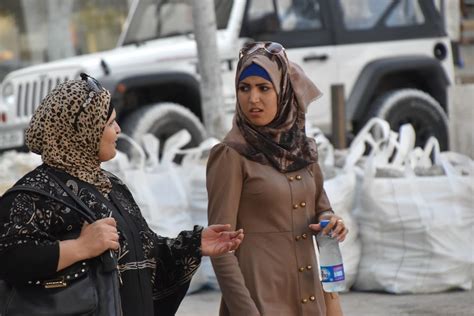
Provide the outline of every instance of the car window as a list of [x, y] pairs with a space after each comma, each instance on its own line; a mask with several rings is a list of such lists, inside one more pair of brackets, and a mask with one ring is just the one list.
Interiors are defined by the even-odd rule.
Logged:
[[[194, 26], [192, 16], [192, 3], [184, 0], [177, 1], [171, 0], [143, 0], [138, 3], [135, 13], [132, 18], [123, 44], [134, 43], [153, 39], [169, 37], [179, 35], [187, 35], [193, 33]], [[232, 0], [215, 0], [214, 3], [216, 18], [216, 25], [218, 29], [226, 29], [233, 4]]]
[[253, 21], [262, 17], [269, 14], [274, 14], [275, 9], [274, 6], [273, 1], [269, 0], [262, 0], [258, 1], [252, 0], [248, 9], [248, 20]]
[[247, 22], [251, 27], [252, 35], [263, 33], [286, 32], [312, 30], [317, 30], [322, 28], [321, 14], [320, 9], [319, 0], [280, 0], [276, 1], [270, 0], [254, 0], [250, 2], [247, 14]]
[[321, 29], [322, 27], [320, 8], [319, 1], [307, 0], [280, 0], [278, 3], [279, 7], [278, 9], [281, 29], [285, 31], [302, 30], [308, 30]]
[[339, 0], [341, 5], [345, 28], [351, 30], [357, 30], [368, 29], [373, 27], [381, 17], [385, 11], [392, 2], [392, 0]]
[[396, 27], [409, 26], [423, 24], [425, 20], [423, 14], [419, 5], [418, 1], [406, 0], [404, 1], [400, 1], [392, 11], [388, 17], [386, 21], [385, 25], [389, 27]]
[[397, 1], [387, 0], [339, 0], [341, 6], [345, 28], [349, 30], [363, 30], [372, 28], [381, 25], [388, 27], [398, 27], [418, 25], [424, 23], [424, 18], [421, 10], [418, 1], [414, 0], [401, 0]]

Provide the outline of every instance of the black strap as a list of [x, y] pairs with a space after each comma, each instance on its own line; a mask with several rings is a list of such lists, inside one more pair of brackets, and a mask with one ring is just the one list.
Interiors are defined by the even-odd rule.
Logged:
[[81, 214], [88, 223], [92, 223], [96, 220], [90, 216], [89, 212], [84, 212], [84, 210], [82, 210], [71, 204], [47, 192], [33, 187], [21, 185], [15, 185], [7, 191], [5, 192], [3, 196], [5, 196], [8, 194], [15, 192], [30, 192], [38, 194], [47, 197], [56, 201]]
[[[93, 219], [91, 223], [97, 219], [94, 213], [79, 199], [77, 195], [72, 192], [63, 181], [58, 178], [48, 169], [46, 169], [46, 173], [56, 182], [57, 182], [70, 197], [90, 215]], [[109, 272], [117, 270], [117, 258], [113, 250], [108, 250], [103, 253], [99, 256], [103, 265], [104, 272]]]
[[51, 172], [47, 169], [46, 168], [46, 173], [58, 184], [59, 184], [66, 193], [82, 208], [84, 212], [88, 213], [88, 218], [92, 219], [91, 223], [95, 221], [97, 219], [94, 213], [90, 210], [88, 206], [85, 205], [83, 201], [79, 199], [77, 195], [73, 193], [65, 183], [59, 179]]

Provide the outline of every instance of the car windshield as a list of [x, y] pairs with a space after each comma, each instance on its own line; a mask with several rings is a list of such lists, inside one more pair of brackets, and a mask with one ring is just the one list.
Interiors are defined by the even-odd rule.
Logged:
[[424, 17], [418, 1], [408, 0], [400, 0], [396, 1], [390, 0], [339, 0], [342, 10], [346, 29], [351, 30], [366, 30], [381, 25], [388, 27], [399, 27], [420, 25], [424, 23]]
[[[192, 2], [187, 0], [140, 0], [138, 4], [130, 23], [123, 42], [124, 45], [143, 42], [154, 39], [163, 38], [180, 35], [187, 35], [193, 33]], [[218, 29], [225, 29], [227, 25], [233, 3], [233, 0], [215, 0], [216, 23]]]

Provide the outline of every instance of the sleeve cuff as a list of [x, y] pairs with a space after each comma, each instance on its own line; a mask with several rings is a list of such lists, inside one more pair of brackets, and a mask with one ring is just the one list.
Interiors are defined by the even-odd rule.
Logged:
[[197, 249], [196, 256], [201, 257], [202, 257], [201, 240], [202, 242], [202, 233], [204, 228], [202, 226], [196, 225], [195, 225], [193, 229], [193, 238], [196, 243], [197, 247], [196, 247]]
[[320, 220], [321, 216], [325, 215], [334, 214], [336, 213], [331, 209], [329, 209], [324, 211], [323, 211], [318, 214], [318, 223]]

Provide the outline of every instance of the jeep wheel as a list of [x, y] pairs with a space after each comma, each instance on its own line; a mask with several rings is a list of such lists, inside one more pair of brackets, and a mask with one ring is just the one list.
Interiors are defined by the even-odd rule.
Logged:
[[391, 91], [386, 93], [377, 99], [374, 104], [372, 115], [382, 118], [389, 122], [392, 130], [398, 131], [402, 124], [409, 123], [414, 127], [416, 134], [416, 146], [423, 146], [431, 135], [438, 139], [441, 150], [447, 150], [448, 146], [448, 119], [446, 114], [438, 102], [428, 94], [422, 91], [414, 89], [400, 89], [402, 90]]
[[150, 133], [156, 136], [160, 142], [160, 156], [166, 139], [182, 129], [186, 129], [191, 135], [191, 142], [184, 147], [187, 148], [198, 146], [205, 138], [206, 132], [200, 120], [188, 109], [176, 103], [165, 102], [163, 103], [158, 103], [141, 108], [130, 114], [124, 121], [122, 125], [123, 132], [128, 135], [137, 140], [146, 133]]

